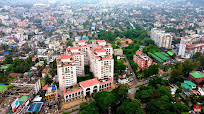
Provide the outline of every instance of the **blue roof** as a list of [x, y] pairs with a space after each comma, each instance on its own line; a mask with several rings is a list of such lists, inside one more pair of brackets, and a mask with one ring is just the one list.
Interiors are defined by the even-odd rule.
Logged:
[[74, 36], [76, 37], [80, 36], [78, 35]]
[[45, 31], [49, 31], [51, 29], [45, 29]]
[[78, 32], [84, 32], [80, 30], [79, 30]]
[[27, 112], [31, 112], [40, 111], [42, 107], [43, 103], [44, 102], [34, 102], [36, 103], [31, 103], [33, 104], [29, 105], [29, 109], [28, 107]]
[[76, 32], [78, 30], [73, 30], [73, 32]]
[[56, 26], [47, 26], [50, 28], [54, 28]]
[[5, 85], [5, 83], [0, 83], [0, 85]]
[[8, 50], [7, 52], [4, 52], [4, 54], [9, 54]]
[[56, 87], [54, 86], [53, 85], [52, 90], [56, 90]]
[[87, 37], [83, 37], [81, 38], [87, 40], [89, 38]]
[[13, 44], [9, 46], [13, 47], [16, 47], [18, 45], [15, 44]]

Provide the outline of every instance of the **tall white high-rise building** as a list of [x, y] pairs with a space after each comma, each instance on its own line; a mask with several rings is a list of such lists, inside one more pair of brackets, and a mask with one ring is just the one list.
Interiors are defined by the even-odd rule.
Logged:
[[64, 88], [65, 87], [70, 86], [77, 83], [77, 77], [76, 68], [76, 64], [71, 55], [63, 55], [61, 56], [56, 58], [57, 66], [57, 70], [59, 85], [60, 90], [62, 91]]
[[103, 79], [108, 78], [113, 79], [114, 69], [114, 60], [112, 56], [113, 52], [113, 50], [110, 44], [105, 44], [107, 43], [103, 40], [96, 40], [92, 42], [93, 47], [90, 52], [90, 69], [92, 73], [93, 71], [94, 76], [98, 79]]
[[169, 49], [171, 48], [172, 40], [173, 36], [169, 33], [167, 33], [164, 31], [159, 30], [155, 28], [153, 28], [150, 33], [150, 37], [155, 43], [158, 47], [161, 47]]
[[77, 77], [85, 75], [84, 74], [84, 68], [85, 64], [90, 66], [90, 70], [98, 80], [103, 79], [109, 79], [113, 80], [114, 68], [114, 60], [112, 56], [113, 52], [113, 50], [110, 44], [107, 44], [105, 40], [96, 40], [91, 43], [93, 44], [89, 44], [84, 40], [74, 41], [74, 46], [72, 47], [68, 47], [66, 50], [66, 54], [56, 58], [57, 64], [57, 68], [59, 84], [59, 87], [61, 91], [66, 87], [73, 86], [71, 85], [77, 84]]

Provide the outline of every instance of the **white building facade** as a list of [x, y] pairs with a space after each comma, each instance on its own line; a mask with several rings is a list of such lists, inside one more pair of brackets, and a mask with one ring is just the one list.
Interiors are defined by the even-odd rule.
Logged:
[[158, 47], [161, 47], [169, 49], [171, 48], [172, 40], [173, 36], [169, 33], [167, 33], [164, 31], [159, 30], [155, 28], [153, 28], [150, 33], [150, 37], [155, 43]]

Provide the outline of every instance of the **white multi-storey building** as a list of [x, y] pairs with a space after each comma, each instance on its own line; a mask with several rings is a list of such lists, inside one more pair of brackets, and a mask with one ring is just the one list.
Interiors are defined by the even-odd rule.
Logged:
[[201, 52], [203, 55], [204, 51], [204, 38], [200, 37], [202, 38], [182, 38], [180, 42], [179, 53], [177, 54], [183, 58], [192, 58], [195, 53], [197, 52]]
[[150, 36], [151, 38], [155, 43], [158, 47], [163, 47], [169, 49], [171, 48], [171, 45], [173, 36], [169, 33], [167, 33], [164, 31], [159, 30], [155, 28], [153, 28], [150, 33]]
[[56, 58], [57, 66], [57, 70], [59, 85], [60, 90], [62, 91], [64, 88], [65, 87], [70, 86], [76, 84], [77, 84], [77, 77], [76, 68], [76, 64], [71, 55], [63, 55], [61, 56]]
[[73, 56], [73, 60], [75, 61], [77, 73], [77, 76], [83, 76], [84, 74], [84, 55], [83, 51], [81, 51], [80, 47], [70, 47], [66, 49], [66, 54], [68, 55], [72, 55]]
[[92, 73], [93, 71], [94, 76], [99, 79], [103, 79], [108, 78], [113, 79], [114, 69], [114, 59], [112, 58], [113, 50], [110, 44], [105, 44], [107, 43], [103, 40], [96, 40], [92, 42], [93, 48], [91, 50], [89, 56], [90, 54], [90, 69]]
[[73, 86], [71, 85], [77, 84], [77, 77], [79, 76], [83, 76], [84, 74], [84, 66], [86, 65], [90, 65], [90, 70], [98, 80], [105, 80], [109, 79], [113, 80], [114, 68], [114, 59], [112, 58], [113, 50], [110, 44], [107, 44], [106, 41], [102, 40], [96, 40], [91, 43], [93, 44], [87, 44], [87, 41], [84, 40], [74, 41], [74, 46], [72, 47], [68, 47], [66, 50], [66, 54], [56, 58], [58, 68], [57, 71], [58, 73], [59, 87], [61, 91], [66, 87]]
[[83, 52], [84, 58], [84, 64], [85, 66], [89, 65], [88, 52], [90, 51], [90, 47], [93, 47], [91, 45], [87, 44], [87, 41], [85, 40], [78, 40], [80, 41], [75, 41], [74, 43], [74, 47], [79, 47], [79, 50]]

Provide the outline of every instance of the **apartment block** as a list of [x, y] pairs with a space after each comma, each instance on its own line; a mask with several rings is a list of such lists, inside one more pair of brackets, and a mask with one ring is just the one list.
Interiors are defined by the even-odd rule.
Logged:
[[172, 40], [173, 36], [169, 33], [164, 32], [166, 31], [159, 30], [155, 28], [153, 28], [150, 33], [150, 37], [155, 43], [158, 47], [161, 47], [169, 49], [171, 48]]
[[56, 58], [57, 66], [57, 70], [59, 85], [60, 90], [62, 91], [64, 87], [70, 86], [76, 84], [77, 82], [76, 64], [74, 60], [71, 55], [63, 55], [61, 56]]
[[183, 58], [192, 58], [195, 53], [198, 52], [202, 53], [203, 55], [204, 51], [204, 38], [182, 38], [180, 42], [180, 45], [178, 55], [182, 57]]
[[136, 51], [136, 53], [137, 54], [133, 55], [133, 61], [138, 64], [139, 68], [147, 68], [152, 65], [153, 61], [152, 59], [147, 56], [147, 55], [140, 51]]
[[110, 44], [105, 44], [107, 43], [103, 40], [96, 40], [92, 42], [93, 48], [89, 49], [91, 50], [90, 53], [90, 69], [92, 73], [93, 71], [94, 76], [98, 79], [102, 79], [109, 78], [113, 79], [114, 69], [114, 59], [112, 58], [113, 50]]

